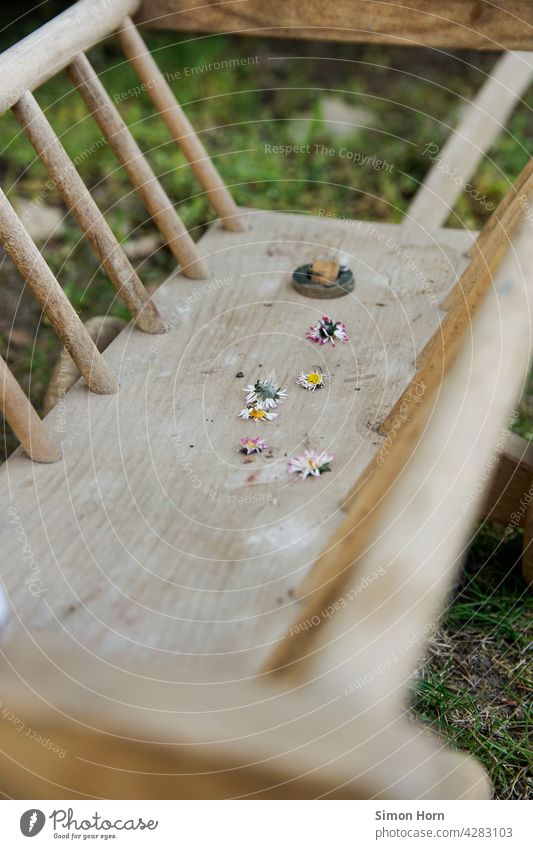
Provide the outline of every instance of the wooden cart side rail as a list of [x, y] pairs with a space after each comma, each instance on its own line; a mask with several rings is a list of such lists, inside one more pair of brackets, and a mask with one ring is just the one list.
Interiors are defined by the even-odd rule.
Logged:
[[[458, 341], [466, 329], [491, 284], [501, 261], [509, 249], [514, 231], [524, 217], [531, 218], [531, 199], [533, 195], [533, 170], [531, 161], [525, 167], [479, 236], [475, 255], [445, 300], [443, 305], [450, 310], [417, 359], [417, 372], [380, 426], [380, 431], [384, 436], [394, 427], [401, 408], [403, 415], [407, 409], [417, 405], [418, 398], [416, 390], [423, 391], [440, 380], [452, 357]], [[485, 229], [490, 233], [489, 238], [485, 234]]]
[[[445, 352], [426, 381], [421, 402], [410, 406], [403, 413], [403, 422], [389, 442], [384, 443], [350, 495], [346, 505], [347, 516], [299, 590], [304, 604], [300, 616], [273, 654], [266, 668], [270, 671], [288, 668], [313, 652], [313, 645], [325, 617], [320, 615], [334, 600], [343, 596], [342, 583], [353, 579], [352, 568], [365, 553], [376, 534], [378, 520], [385, 529], [399, 520], [406, 521], [402, 509], [399, 513], [397, 487], [402, 491], [404, 477], [409, 476], [414, 465], [420, 478], [418, 491], [402, 503], [409, 503], [411, 514], [422, 515], [436, 509], [434, 492], [430, 492], [430, 482], [437, 469], [447, 481], [447, 460], [436, 439], [426, 435], [436, 431], [446, 445], [443, 433], [453, 425], [454, 440], [471, 448], [473, 455], [465, 459], [465, 466], [474, 470], [456, 481], [457, 498], [449, 503], [448, 523], [454, 528], [454, 520], [464, 533], [464, 525], [460, 502], [461, 489], [483, 464], [475, 462], [478, 440], [471, 426], [468, 438], [459, 432], [454, 418], [443, 404], [447, 399], [453, 414], [453, 398], [461, 395], [461, 384], [473, 386], [463, 406], [477, 429], [480, 409], [484, 412], [483, 433], [496, 433], [491, 444], [488, 436], [482, 442], [486, 451], [489, 444], [492, 450], [498, 432], [516, 400], [526, 374], [531, 350], [531, 340], [528, 334], [533, 275], [533, 256], [530, 219], [522, 214], [520, 222], [504, 254], [476, 290], [476, 308], [483, 302], [483, 319], [480, 332], [469, 321], [458, 322], [448, 337]], [[497, 387], [491, 387], [490, 406], [499, 412], [490, 426], [486, 407], [476, 395], [474, 373], [482, 368], [494, 368]], [[432, 466], [426, 450], [424, 462], [419, 455], [419, 443], [425, 444], [429, 438], [437, 459]], [[502, 344], [494, 344], [494, 320], [502, 324]], [[442, 379], [454, 367], [454, 391], [450, 393], [449, 382]], [[318, 617], [319, 626], [310, 630], [300, 627], [302, 622], [314, 621]], [[472, 328], [472, 346], [462, 344], [467, 328]], [[396, 505], [382, 518], [392, 494]], [[428, 532], [426, 537], [433, 541], [441, 536]], [[487, 313], [487, 300], [497, 306]], [[441, 564], [442, 569], [451, 568], [450, 560]], [[412, 555], [416, 557], [416, 545], [421, 543], [414, 540]], [[489, 284], [493, 283], [489, 297], [485, 298]], [[461, 407], [461, 421], [468, 422]], [[458, 357], [463, 370], [455, 368]], [[480, 380], [478, 385], [486, 386], [488, 382]], [[496, 293], [500, 287], [503, 293], [500, 298]], [[475, 345], [478, 335], [480, 340], [477, 350]], [[414, 590], [412, 598], [419, 597]]]

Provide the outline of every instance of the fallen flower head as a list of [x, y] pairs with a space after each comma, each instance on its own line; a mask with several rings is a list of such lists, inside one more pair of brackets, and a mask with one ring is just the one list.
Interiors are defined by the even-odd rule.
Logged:
[[298, 385], [300, 385], [306, 389], [313, 391], [324, 386], [325, 382], [327, 378], [319, 368], [315, 367], [312, 371], [306, 373], [302, 371], [296, 381]]
[[248, 437], [244, 437], [240, 439], [241, 451], [247, 455], [255, 453], [260, 453], [264, 450], [268, 449], [268, 445], [265, 441], [258, 437], [252, 438]]
[[249, 385], [243, 390], [247, 393], [245, 401], [248, 405], [252, 404], [266, 410], [276, 408], [278, 404], [287, 397], [287, 392], [279, 387], [275, 387], [274, 379], [270, 378], [265, 380], [258, 380], [254, 385]]
[[332, 470], [330, 465], [334, 459], [334, 455], [327, 452], [318, 452], [306, 450], [303, 454], [288, 461], [288, 474], [294, 473], [299, 474], [302, 480], [309, 476], [318, 476]]
[[272, 413], [256, 404], [254, 405], [250, 405], [242, 409], [239, 414], [240, 417], [245, 420], [253, 420], [257, 422], [262, 421], [271, 421], [277, 418], [277, 413]]

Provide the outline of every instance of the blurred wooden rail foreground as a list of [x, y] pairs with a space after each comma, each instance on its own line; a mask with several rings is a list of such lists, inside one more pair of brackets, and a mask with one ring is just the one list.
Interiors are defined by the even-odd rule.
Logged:
[[[4, 194], [0, 194], [0, 241], [48, 317], [71, 359], [83, 377], [63, 397], [56, 372], [51, 412], [42, 421], [0, 358], [1, 411], [22, 444], [0, 471], [2, 583], [12, 615], [2, 631], [2, 698], [11, 713], [70, 753], [63, 758], [28, 745], [11, 721], [0, 724], [0, 791], [13, 797], [256, 797], [486, 798], [491, 791], [481, 765], [404, 719], [410, 681], [457, 576], [475, 522], [484, 509], [502, 521], [524, 526], [526, 547], [533, 539], [531, 451], [518, 437], [500, 438], [522, 388], [530, 360], [533, 253], [530, 216], [533, 164], [526, 167], [481, 234], [442, 226], [461, 189], [442, 177], [442, 162], [469, 179], [532, 78], [530, 54], [504, 54], [428, 173], [404, 221], [394, 226], [238, 208], [136, 28], [137, 23], [207, 32], [228, 30], [454, 47], [528, 49], [531, 35], [530, 4], [441, 3], [390, 4], [342, 2], [330, 4], [177, 3], [83, 0], [0, 56], [0, 107], [12, 109], [133, 318], [102, 353], [80, 320]], [[151, 299], [53, 130], [53, 106], [45, 117], [38, 103], [38, 85], [62, 71], [69, 75], [180, 265]], [[219, 218], [195, 245], [155, 175], [85, 54], [107, 35], [116, 40], [152, 99]], [[278, 419], [261, 430], [273, 453], [244, 464], [238, 441], [251, 429], [236, 416], [243, 402], [241, 370], [249, 383], [273, 369], [289, 392]], [[292, 270], [323, 252], [346, 259], [358, 282], [352, 296], [317, 305], [291, 288]], [[306, 448], [334, 451], [333, 471], [317, 481], [288, 480], [285, 458]], [[323, 311], [347, 322], [350, 344], [315, 349], [304, 333]], [[293, 381], [318, 355], [331, 378], [326, 391], [304, 394]], [[491, 487], [487, 483], [495, 449], [503, 454]], [[532, 580], [532, 557], [526, 548], [524, 572]]]

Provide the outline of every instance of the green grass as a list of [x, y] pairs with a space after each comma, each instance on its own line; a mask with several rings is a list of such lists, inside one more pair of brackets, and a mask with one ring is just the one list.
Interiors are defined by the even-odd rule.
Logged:
[[[462, 54], [460, 59], [426, 51], [287, 42], [281, 43], [213, 37], [197, 39], [162, 33], [147, 38], [164, 72], [176, 76], [171, 84], [240, 204], [309, 213], [323, 209], [352, 218], [399, 222], [430, 164], [423, 152], [427, 143], [443, 144], [459, 116], [464, 100], [475, 92], [494, 63], [494, 55]], [[526, 651], [530, 639], [531, 602], [519, 573], [520, 533], [483, 526], [473, 540], [466, 569], [413, 690], [413, 710], [459, 748], [471, 750], [487, 765], [499, 798], [524, 798], [532, 792], [530, 725], [531, 681], [527, 674]], [[107, 144], [91, 154], [85, 154], [102, 136], [64, 74], [40, 88], [37, 97], [73, 160], [80, 159], [79, 169], [119, 240], [154, 231]], [[18, 378], [39, 408], [58, 347], [54, 335], [8, 262], [2, 264], [0, 344]], [[213, 216], [192, 175], [146, 95], [121, 99], [118, 107], [189, 228], [197, 239]], [[43, 252], [82, 319], [108, 312], [125, 317], [125, 312], [74, 223], [67, 217], [66, 231], [43, 247]], [[474, 184], [495, 205], [526, 162], [533, 137], [532, 91], [510, 120], [508, 128], [479, 169]], [[1, 182], [10, 197], [36, 198], [46, 181], [46, 173], [10, 113], [0, 120]], [[355, 129], [348, 139], [337, 140], [323, 124], [323, 98], [328, 91], [369, 113], [369, 128]], [[347, 148], [391, 163], [392, 170], [375, 170], [335, 156], [265, 154], [265, 146], [297, 143]], [[138, 80], [113, 47], [106, 45], [90, 53], [95, 67], [112, 97], [133, 87]], [[450, 226], [480, 228], [490, 211], [464, 193], [448, 221]], [[161, 251], [139, 270], [144, 283], [155, 286], [175, 267], [170, 253]], [[533, 382], [530, 376], [520, 406], [515, 429], [527, 438], [533, 437]], [[187, 76], [185, 68], [240, 57], [259, 57], [253, 64]], [[46, 204], [62, 206], [54, 187], [46, 195]], [[20, 334], [8, 345], [13, 326]], [[7, 435], [6, 451], [13, 449], [14, 441]]]

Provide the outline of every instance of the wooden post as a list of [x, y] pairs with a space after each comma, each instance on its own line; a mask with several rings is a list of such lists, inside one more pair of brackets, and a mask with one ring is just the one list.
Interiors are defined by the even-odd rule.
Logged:
[[186, 228], [177, 214], [164, 190], [159, 182], [87, 58], [84, 54], [79, 54], [68, 67], [69, 73], [90, 111], [124, 168], [133, 186], [140, 196], [147, 210], [165, 239], [177, 260], [182, 266], [184, 275], [194, 278], [204, 278], [209, 276], [208, 268]]
[[62, 454], [60, 449], [48, 435], [44, 425], [2, 357], [0, 357], [0, 409], [4, 417], [19, 440], [25, 451], [32, 460], [44, 463], [53, 463], [61, 460]]
[[134, 317], [137, 325], [141, 330], [151, 333], [163, 333], [165, 329], [162, 319], [143, 286], [74, 166], [32, 94], [27, 90], [13, 107], [13, 112], [39, 156], [43, 161], [53, 180], [80, 227], [91, 243], [98, 258], [122, 299]]
[[112, 394], [117, 390], [116, 380], [109, 367], [97, 349], [69, 301], [1, 189], [0, 190], [0, 243], [12, 259], [24, 279], [43, 308], [58, 336], [83, 375], [91, 391], [101, 394]]
[[242, 232], [245, 228], [237, 206], [186, 115], [176, 100], [171, 89], [130, 18], [126, 16], [121, 29], [117, 31], [117, 36], [122, 49], [134, 68], [139, 78], [146, 86], [151, 98], [173, 136], [190, 163], [192, 169], [206, 193], [209, 200], [221, 218], [225, 228], [237, 232]]

